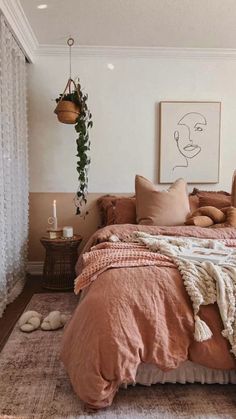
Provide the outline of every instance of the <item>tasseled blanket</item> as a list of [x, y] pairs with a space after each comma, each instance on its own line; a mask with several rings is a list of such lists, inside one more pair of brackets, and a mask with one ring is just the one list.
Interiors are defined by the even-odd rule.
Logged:
[[[135, 232], [136, 239], [146, 245], [148, 249], [154, 252], [158, 252], [171, 258], [178, 268], [184, 282], [185, 287], [192, 301], [195, 323], [195, 331], [194, 336], [196, 341], [203, 341], [208, 339], [212, 336], [212, 332], [204, 321], [199, 318], [198, 313], [201, 305], [206, 305], [216, 303], [218, 304], [219, 310], [224, 327], [222, 335], [229, 340], [232, 347], [231, 352], [236, 356], [236, 250], [228, 249], [223, 243], [210, 239], [181, 238], [175, 237], [154, 236], [140, 232]], [[222, 251], [229, 254], [227, 260], [217, 264], [207, 261], [188, 260], [183, 257], [183, 249], [193, 249], [197, 247], [208, 248]]]

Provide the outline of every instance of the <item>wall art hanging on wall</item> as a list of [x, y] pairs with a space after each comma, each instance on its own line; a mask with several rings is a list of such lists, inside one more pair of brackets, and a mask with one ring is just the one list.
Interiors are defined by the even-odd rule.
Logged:
[[188, 183], [219, 183], [220, 137], [221, 102], [170, 102], [164, 101], [160, 103], [160, 124], [159, 183], [170, 183], [182, 176]]

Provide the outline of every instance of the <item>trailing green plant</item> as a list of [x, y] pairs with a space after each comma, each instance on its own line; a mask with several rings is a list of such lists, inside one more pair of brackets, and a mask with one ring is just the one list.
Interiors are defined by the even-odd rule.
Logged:
[[[76, 206], [76, 214], [80, 215], [82, 211], [82, 206], [87, 203], [88, 183], [88, 171], [90, 163], [90, 159], [89, 154], [90, 149], [89, 130], [93, 127], [92, 115], [87, 105], [88, 95], [82, 91], [79, 79], [75, 86], [74, 90], [66, 94], [61, 94], [56, 100], [57, 103], [61, 101], [61, 100], [70, 101], [77, 105], [79, 109], [79, 114], [76, 120], [75, 125], [75, 130], [79, 136], [76, 140], [77, 148], [77, 152], [76, 157], [78, 157], [76, 165], [76, 169], [78, 174], [78, 178], [79, 184], [74, 201]], [[88, 212], [84, 213], [87, 214]]]
[[[77, 89], [76, 91], [75, 89], [73, 92], [67, 93], [63, 95], [64, 94], [60, 94], [58, 98], [56, 98], [56, 103], [60, 102], [62, 99], [66, 101], [70, 101], [74, 103], [75, 103], [79, 108], [81, 104]], [[78, 82], [77, 87], [80, 86]]]

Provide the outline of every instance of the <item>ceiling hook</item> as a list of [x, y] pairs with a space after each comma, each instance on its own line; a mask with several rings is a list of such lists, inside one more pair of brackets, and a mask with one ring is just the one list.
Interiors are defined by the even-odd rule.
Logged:
[[69, 39], [68, 37], [67, 43], [69, 47], [73, 46], [74, 44], [74, 40], [71, 36]]

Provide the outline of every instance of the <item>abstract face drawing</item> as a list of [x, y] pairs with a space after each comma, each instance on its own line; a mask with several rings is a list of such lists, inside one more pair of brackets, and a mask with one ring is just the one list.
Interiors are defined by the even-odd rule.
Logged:
[[178, 124], [178, 129], [174, 131], [174, 138], [176, 142], [179, 153], [185, 158], [185, 164], [178, 166], [173, 167], [173, 170], [178, 167], [188, 167], [189, 163], [188, 160], [192, 159], [196, 156], [201, 152], [201, 148], [198, 143], [199, 136], [203, 133], [206, 128], [207, 123], [206, 119], [202, 114], [195, 112], [191, 112], [186, 114], [179, 120]]

